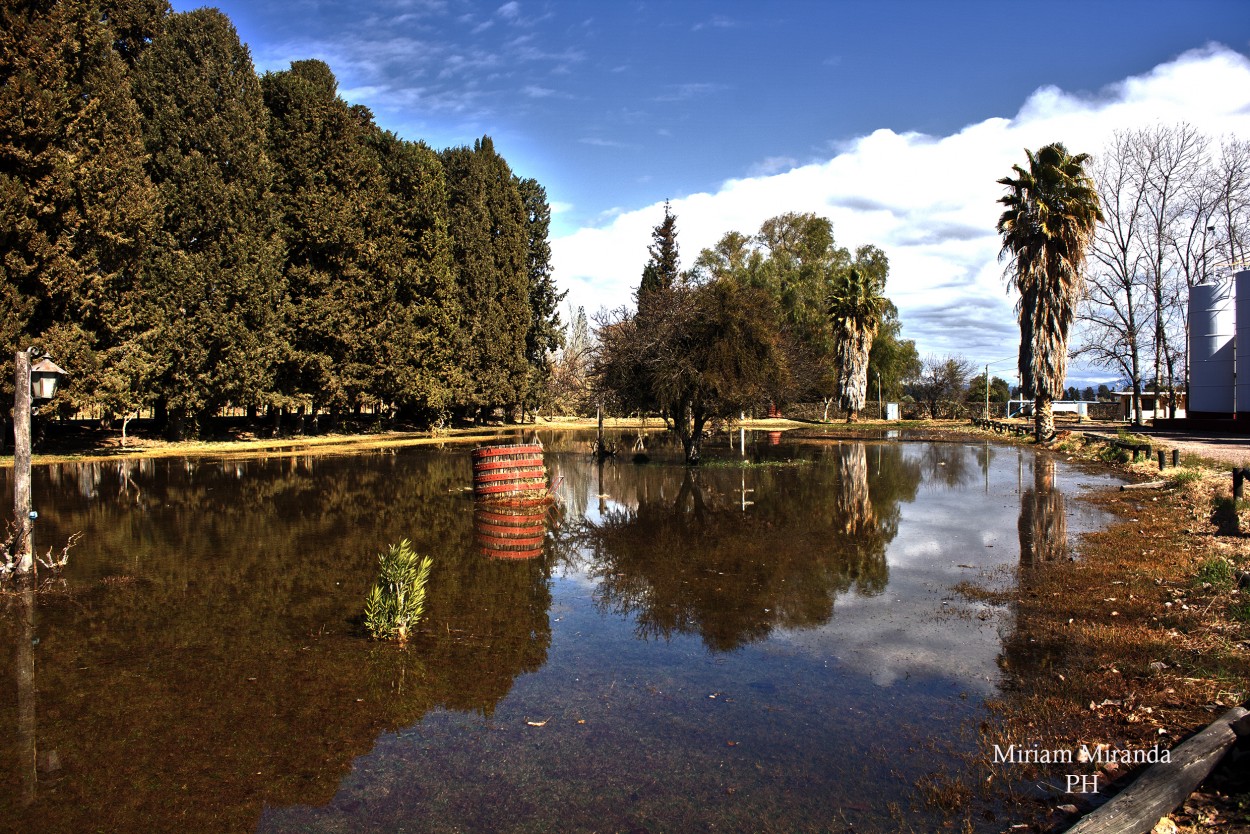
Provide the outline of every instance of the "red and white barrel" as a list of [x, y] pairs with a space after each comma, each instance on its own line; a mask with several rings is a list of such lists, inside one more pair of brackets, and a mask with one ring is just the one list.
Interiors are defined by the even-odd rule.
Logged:
[[535, 444], [500, 445], [473, 449], [474, 493], [475, 498], [490, 500], [538, 499], [545, 498], [548, 493], [547, 478], [543, 460], [543, 447]]

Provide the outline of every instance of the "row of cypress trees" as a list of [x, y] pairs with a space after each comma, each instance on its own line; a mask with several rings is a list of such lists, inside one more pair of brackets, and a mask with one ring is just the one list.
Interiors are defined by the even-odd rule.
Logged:
[[474, 415], [484, 408], [535, 405], [560, 331], [547, 237], [550, 212], [542, 185], [514, 175], [489, 138], [440, 152], [378, 128], [367, 108], [342, 101], [329, 66], [311, 59], [259, 77], [229, 18], [212, 8], [173, 14], [165, 0], [11, 0], [0, 7], [0, 339], [6, 353], [36, 343], [71, 372], [59, 407], [65, 414], [91, 408], [120, 416], [151, 407], [176, 437], [192, 434], [226, 406], [335, 414], [380, 404], [423, 422]]

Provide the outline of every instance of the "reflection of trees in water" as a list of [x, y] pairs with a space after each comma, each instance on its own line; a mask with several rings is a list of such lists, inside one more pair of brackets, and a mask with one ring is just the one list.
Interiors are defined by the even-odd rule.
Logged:
[[[618, 466], [615, 498], [598, 523], [583, 521], [577, 532], [589, 572], [599, 580], [597, 599], [603, 607], [635, 618], [640, 636], [666, 638], [679, 633], [698, 633], [709, 648], [723, 652], [763, 638], [775, 627], [813, 627], [830, 620], [836, 596], [853, 588], [861, 594], [879, 593], [889, 580], [885, 548], [898, 532], [898, 501], [913, 499], [919, 482], [919, 467], [905, 462], [899, 447], [843, 444], [802, 449], [815, 457], [813, 465], [737, 469]], [[743, 512], [741, 491], [745, 480], [753, 505]]]
[[1055, 463], [1052, 458], [1036, 454], [1032, 460], [1033, 486], [1021, 491], [1021, 510], [1018, 523], [1021, 559], [1022, 565], [1057, 561], [1068, 554], [1068, 542], [1064, 496], [1054, 485]]
[[971, 481], [974, 475], [969, 466], [969, 457], [963, 444], [945, 443], [927, 443], [922, 446], [921, 463], [924, 480], [928, 483], [934, 483], [953, 488], [961, 486]]
[[[62, 770], [40, 775], [40, 802], [25, 810], [17, 793], [0, 794], [0, 814], [18, 828], [34, 830], [238, 830], [253, 828], [263, 805], [328, 802], [355, 757], [369, 751], [380, 731], [410, 725], [436, 706], [490, 714], [520, 673], [541, 669], [549, 650], [550, 555], [523, 561], [487, 560], [474, 545], [472, 503], [461, 490], [471, 482], [468, 454], [390, 453], [365, 457], [212, 462], [157, 461], [70, 465], [35, 470], [45, 542], [82, 529], [85, 541], [71, 553], [68, 595], [47, 597], [39, 606], [37, 666], [20, 662], [2, 679], [22, 683], [21, 669], [36, 670], [38, 750], [57, 750]], [[381, 548], [405, 536], [436, 558], [427, 601], [428, 619], [408, 651], [366, 641], [357, 623]], [[23, 783], [18, 701], [8, 684], [0, 687], [0, 777], [12, 786]], [[15, 611], [0, 613], [0, 658], [22, 660], [23, 635]]]

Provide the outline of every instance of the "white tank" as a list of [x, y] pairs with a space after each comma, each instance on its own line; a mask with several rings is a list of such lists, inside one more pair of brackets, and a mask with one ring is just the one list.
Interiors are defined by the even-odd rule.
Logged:
[[1238, 381], [1236, 391], [1235, 410], [1240, 410], [1242, 415], [1250, 415], [1250, 271], [1243, 271], [1235, 273], [1234, 278], [1237, 310], [1236, 317], [1236, 342], [1242, 346], [1241, 354], [1238, 359], [1241, 366], [1239, 375], [1235, 374], [1234, 380]]
[[[1234, 411], [1234, 335], [1243, 336], [1241, 344], [1250, 345], [1250, 306], [1244, 303], [1250, 299], [1250, 272], [1238, 274], [1235, 306], [1232, 281], [1218, 281], [1196, 285], [1190, 288], [1189, 303], [1190, 343], [1190, 387], [1187, 414], [1193, 417], [1231, 417]], [[1250, 386], [1243, 395], [1238, 390], [1238, 401], [1250, 406]], [[1242, 287], [1242, 275], [1248, 280]]]

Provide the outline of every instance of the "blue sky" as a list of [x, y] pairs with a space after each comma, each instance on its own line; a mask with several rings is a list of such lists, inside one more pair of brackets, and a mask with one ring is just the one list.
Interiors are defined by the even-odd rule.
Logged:
[[[217, 5], [233, 20], [261, 72], [284, 69], [293, 59], [321, 58], [335, 71], [344, 99], [369, 106], [382, 126], [441, 149], [489, 134], [518, 173], [542, 181], [556, 213], [552, 229], [558, 282], [587, 310], [627, 303], [663, 200], [673, 199], [685, 261], [729, 229], [753, 232], [764, 218], [788, 209], [821, 211], [833, 219], [840, 243], [881, 245], [892, 258], [890, 293], [902, 310], [905, 336], [916, 339], [923, 353], [960, 352], [980, 364], [1013, 354], [1015, 328], [993, 238], [997, 179], [1024, 157], [1021, 149], [1063, 139], [1074, 150], [1095, 152], [1113, 127], [1184, 118], [1217, 137], [1230, 131], [1250, 139], [1250, 5], [1241, 0], [1026, 2], [1007, 0], [851, 0], [751, 2], [470, 2], [466, 0], [232, 0]], [[1039, 19], [1056, 25], [1055, 32], [1038, 32]], [[175, 0], [179, 11], [202, 5]]]

